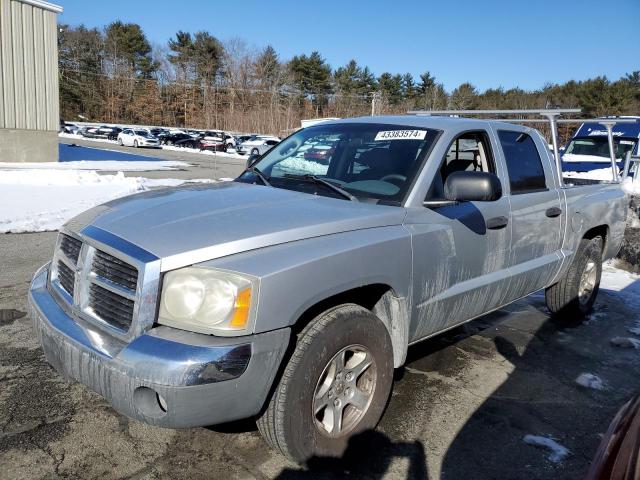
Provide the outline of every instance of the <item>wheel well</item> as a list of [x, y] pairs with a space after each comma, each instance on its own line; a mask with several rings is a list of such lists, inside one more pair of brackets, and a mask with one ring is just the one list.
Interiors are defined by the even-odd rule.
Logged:
[[293, 327], [293, 334], [296, 335], [301, 332], [308, 323], [323, 312], [335, 306], [349, 303], [358, 305], [370, 311], [378, 317], [386, 326], [392, 341], [394, 357], [394, 366], [399, 368], [405, 361], [408, 343], [408, 313], [405, 299], [398, 296], [389, 285], [381, 284], [370, 284], [345, 291], [322, 300], [307, 309], [298, 319]]
[[583, 239], [590, 240], [596, 237], [601, 237], [603, 241], [602, 244], [602, 252], [605, 252], [606, 250], [609, 228], [607, 225], [601, 225], [592, 228], [585, 232]]

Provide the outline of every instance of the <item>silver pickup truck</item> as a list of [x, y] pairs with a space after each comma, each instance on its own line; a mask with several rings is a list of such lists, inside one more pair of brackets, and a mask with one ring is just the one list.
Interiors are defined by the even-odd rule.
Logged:
[[118, 412], [154, 425], [177, 428], [210, 425], [254, 416], [266, 442], [290, 458], [302, 462], [314, 455], [339, 456], [351, 435], [377, 426], [391, 392], [394, 368], [402, 367], [409, 346], [545, 288], [548, 307], [560, 321], [576, 322], [591, 309], [598, 291], [602, 262], [617, 253], [624, 234], [627, 200], [619, 184], [565, 185], [541, 135], [533, 129], [504, 122], [419, 116], [382, 116], [332, 121], [300, 130], [255, 161], [233, 182], [148, 191], [99, 206], [71, 220], [60, 232], [52, 261], [36, 272], [28, 295], [32, 318], [47, 359], [63, 376], [83, 383], [106, 398]]

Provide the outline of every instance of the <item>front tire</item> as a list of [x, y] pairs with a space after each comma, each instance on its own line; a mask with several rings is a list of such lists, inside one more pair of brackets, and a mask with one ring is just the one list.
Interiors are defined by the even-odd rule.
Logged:
[[137, 148], [138, 148], [139, 144], [138, 146], [138, 141], [136, 140], [134, 140], [134, 147]]
[[259, 150], [256, 148], [255, 148], [251, 150], [251, 155], [259, 155]]
[[545, 296], [547, 305], [558, 321], [569, 324], [581, 322], [591, 310], [598, 294], [602, 270], [602, 237], [597, 237], [589, 240], [585, 239], [581, 240], [580, 244], [573, 260], [564, 278], [557, 283], [546, 289]]
[[393, 381], [393, 350], [388, 332], [382, 321], [365, 308], [352, 304], [346, 304], [328, 310], [311, 321], [299, 335], [295, 350], [281, 377], [264, 412], [256, 422], [261, 434], [271, 446], [293, 461], [302, 463], [314, 456], [339, 457], [344, 453], [350, 436], [376, 427], [387, 404]]

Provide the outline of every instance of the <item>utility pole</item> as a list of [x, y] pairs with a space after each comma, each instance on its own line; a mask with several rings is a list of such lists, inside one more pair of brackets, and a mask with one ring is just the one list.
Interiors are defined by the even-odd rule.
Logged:
[[371, 104], [371, 116], [373, 116], [377, 115], [377, 114], [379, 107], [378, 107], [380, 99], [380, 92], [374, 92], [372, 93]]

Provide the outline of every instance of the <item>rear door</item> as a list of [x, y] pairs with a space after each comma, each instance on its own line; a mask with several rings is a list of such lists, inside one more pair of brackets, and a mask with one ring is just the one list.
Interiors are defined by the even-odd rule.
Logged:
[[510, 258], [510, 274], [512, 287], [505, 292], [505, 301], [511, 301], [549, 285], [560, 266], [562, 257], [560, 252], [562, 239], [561, 230], [565, 213], [561, 207], [560, 195], [553, 164], [544, 141], [537, 132], [529, 129], [507, 126], [494, 130], [501, 148], [499, 152], [507, 169], [508, 182], [504, 186], [509, 195], [510, 205], [510, 222], [512, 230], [512, 242]]

